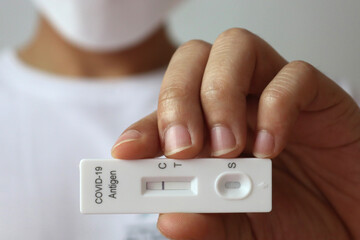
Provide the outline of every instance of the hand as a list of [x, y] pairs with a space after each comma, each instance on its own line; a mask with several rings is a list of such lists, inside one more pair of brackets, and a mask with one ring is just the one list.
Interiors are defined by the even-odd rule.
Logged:
[[272, 213], [253, 214], [164, 214], [159, 217], [158, 228], [167, 237], [173, 239], [257, 239], [261, 240], [298, 239], [304, 240], [337, 239], [360, 239], [360, 110], [356, 103], [337, 85], [311, 65], [301, 61], [288, 62], [265, 42], [254, 34], [242, 29], [230, 29], [221, 34], [213, 45], [197, 40], [187, 42], [176, 51], [169, 65], [164, 78], [159, 99], [158, 110], [129, 127], [120, 137], [112, 149], [114, 158], [133, 159], [149, 158], [164, 154], [168, 157], [179, 159], [201, 157], [224, 157], [229, 158], [253, 155], [273, 159], [273, 209]]

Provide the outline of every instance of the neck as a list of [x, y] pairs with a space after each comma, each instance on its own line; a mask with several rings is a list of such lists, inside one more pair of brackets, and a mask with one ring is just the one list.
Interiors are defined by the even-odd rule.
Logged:
[[92, 77], [96, 78], [117, 77], [127, 76], [150, 71], [167, 65], [175, 49], [166, 34], [164, 27], [159, 28], [156, 32], [143, 42], [129, 49], [114, 52], [104, 53], [89, 52], [75, 47], [66, 41], [50, 26], [46, 20], [42, 18], [40, 21], [38, 30], [31, 42], [18, 52], [20, 59], [28, 65], [37, 69], [55, 74], [72, 77]]

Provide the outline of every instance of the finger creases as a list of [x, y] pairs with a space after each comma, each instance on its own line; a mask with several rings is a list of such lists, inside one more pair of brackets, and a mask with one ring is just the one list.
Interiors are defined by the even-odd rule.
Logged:
[[255, 49], [256, 41], [252, 34], [244, 30], [238, 29], [231, 29], [221, 34], [216, 40], [212, 48], [205, 71], [201, 88], [201, 101], [208, 128], [210, 129], [211, 140], [212, 156], [217, 157], [234, 157], [239, 156], [246, 144], [246, 97], [248, 93], [256, 63], [256, 51]]
[[302, 61], [295, 61], [286, 65], [275, 77], [264, 90], [261, 95], [259, 103], [257, 130], [258, 131], [254, 148], [254, 155], [258, 157], [276, 157], [282, 150], [286, 144], [292, 131], [296, 130], [294, 127], [301, 111], [310, 111], [319, 110], [327, 106], [337, 99], [332, 93], [335, 87], [332, 81], [311, 65]]
[[182, 45], [175, 53], [170, 62], [163, 81], [160, 92], [157, 115], [161, 144], [165, 155], [174, 158], [193, 158], [200, 152], [203, 146], [204, 139], [204, 122], [199, 97], [200, 88], [203, 74], [209, 55], [211, 45], [205, 42], [197, 40], [192, 40]]

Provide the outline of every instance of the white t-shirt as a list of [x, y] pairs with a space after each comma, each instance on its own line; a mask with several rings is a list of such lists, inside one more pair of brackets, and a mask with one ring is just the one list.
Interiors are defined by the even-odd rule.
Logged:
[[0, 56], [0, 239], [28, 239], [32, 240], [49, 239], [90, 240], [94, 239], [143, 240], [164, 239], [156, 228], [157, 215], [82, 215], [79, 211], [79, 161], [83, 158], [110, 158], [110, 149], [117, 138], [126, 127], [155, 110], [160, 87], [165, 68], [150, 73], [121, 79], [98, 81], [87, 79], [69, 79], [37, 71], [21, 63], [13, 50], [5, 50]]

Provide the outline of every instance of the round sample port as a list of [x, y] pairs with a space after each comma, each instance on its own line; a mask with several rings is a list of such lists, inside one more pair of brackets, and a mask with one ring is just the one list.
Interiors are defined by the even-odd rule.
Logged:
[[252, 188], [252, 184], [251, 180], [248, 175], [245, 174], [240, 172], [225, 172], [227, 173], [223, 173], [217, 177], [215, 184], [215, 190], [218, 195], [224, 198], [231, 199], [242, 199], [247, 197], [250, 193]]

